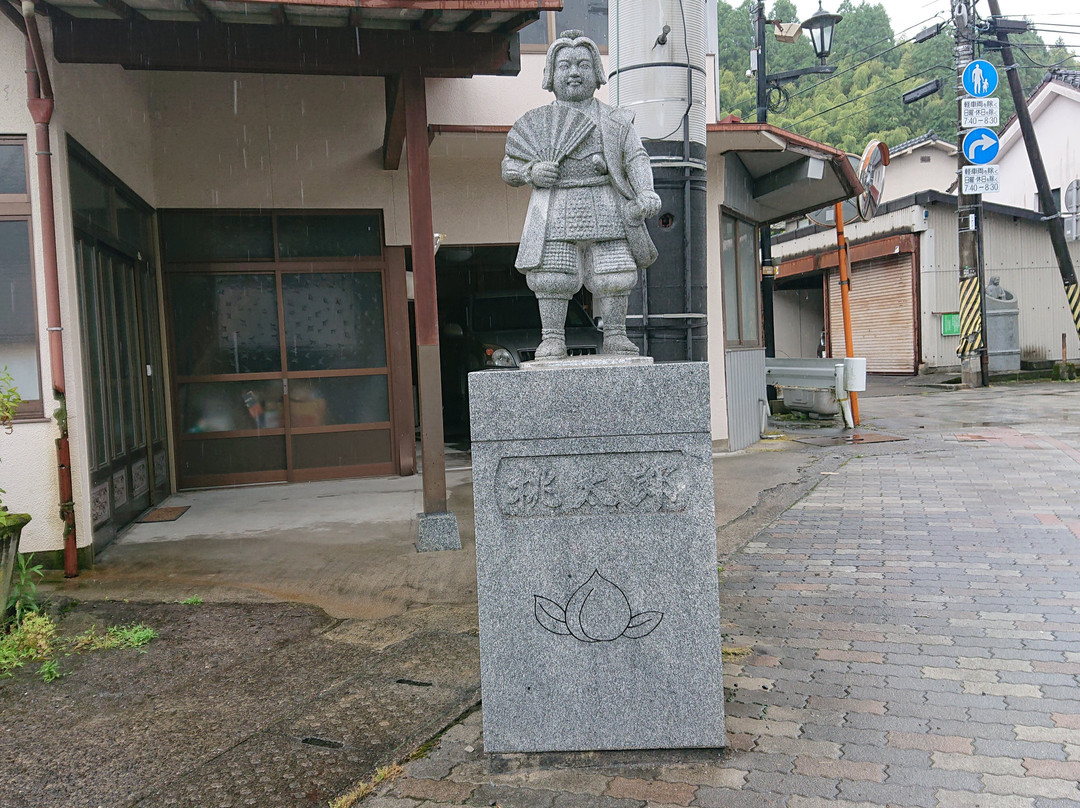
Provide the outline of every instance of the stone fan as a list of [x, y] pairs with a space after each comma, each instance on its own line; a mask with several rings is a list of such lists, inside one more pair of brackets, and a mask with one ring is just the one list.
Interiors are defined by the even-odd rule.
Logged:
[[523, 115], [514, 125], [507, 137], [506, 153], [510, 156], [527, 162], [542, 161], [559, 163], [584, 141], [595, 128], [594, 122], [587, 116], [574, 108], [559, 104], [552, 104], [531, 110]]

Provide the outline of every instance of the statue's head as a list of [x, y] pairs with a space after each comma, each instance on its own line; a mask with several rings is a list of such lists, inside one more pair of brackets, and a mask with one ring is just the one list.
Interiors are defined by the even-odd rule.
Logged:
[[562, 32], [548, 50], [543, 79], [543, 89], [552, 91], [560, 101], [581, 101], [592, 97], [597, 88], [607, 82], [598, 46], [580, 30], [573, 29]]

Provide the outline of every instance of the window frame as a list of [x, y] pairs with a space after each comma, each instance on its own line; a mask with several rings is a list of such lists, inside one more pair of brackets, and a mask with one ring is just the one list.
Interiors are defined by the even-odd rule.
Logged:
[[[724, 342], [726, 348], [741, 349], [758, 349], [764, 346], [761, 318], [761, 277], [760, 254], [758, 246], [760, 227], [747, 217], [725, 206], [720, 207], [720, 271]], [[756, 316], [753, 326], [752, 338], [747, 338], [747, 328], [742, 319], [744, 301], [741, 280], [738, 230], [740, 223], [749, 226], [752, 232], [750, 241], [754, 262], [754, 278], [753, 291]], [[734, 228], [733, 253], [737, 288], [734, 292], [736, 296], [736, 310], [739, 320], [737, 326], [739, 339], [730, 339], [728, 335], [728, 284], [724, 283], [725, 269], [723, 264], [724, 258], [723, 240], [725, 219], [732, 220]]]
[[[546, 44], [526, 43], [520, 44], [521, 53], [546, 53], [551, 44], [555, 41], [559, 33], [556, 19], [557, 11], [542, 11], [539, 20], [546, 25]], [[601, 54], [605, 55], [609, 53], [608, 44], [605, 37], [604, 43], [596, 42]], [[580, 0], [587, 5], [590, 0]], [[610, 1], [607, 8], [610, 15]]]
[[[29, 140], [26, 134], [16, 135], [2, 134], [0, 138], [0, 145], [19, 145], [23, 148], [26, 194], [0, 194], [0, 221], [18, 221], [27, 223], [27, 230], [29, 259], [27, 269], [30, 275], [30, 306], [33, 313], [34, 357], [37, 369], [38, 389], [34, 398], [23, 397], [15, 415], [14, 422], [44, 421], [44, 377], [41, 359], [41, 332], [38, 314], [38, 280], [36, 275], [34, 222], [32, 214]], [[21, 396], [26, 391], [19, 390]]]

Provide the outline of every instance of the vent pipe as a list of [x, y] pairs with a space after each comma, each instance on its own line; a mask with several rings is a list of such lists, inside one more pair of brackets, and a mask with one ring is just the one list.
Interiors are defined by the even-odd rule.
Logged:
[[612, 0], [609, 6], [609, 97], [612, 104], [634, 111], [636, 129], [651, 157], [655, 188], [663, 203], [659, 217], [648, 221], [649, 231], [659, 251], [658, 261], [646, 270], [644, 283], [631, 295], [627, 322], [629, 334], [647, 354], [660, 361], [703, 360], [707, 358], [706, 285], [706, 160], [706, 72], [705, 65], [707, 18], [705, 0]]

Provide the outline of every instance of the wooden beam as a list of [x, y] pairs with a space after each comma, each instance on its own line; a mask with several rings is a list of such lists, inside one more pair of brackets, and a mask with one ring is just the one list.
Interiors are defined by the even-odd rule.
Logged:
[[285, 26], [287, 22], [284, 6], [278, 3], [271, 6], [271, 14], [273, 19], [274, 25], [281, 26]]
[[146, 21], [146, 18], [139, 12], [121, 0], [93, 0], [97, 5], [105, 9], [118, 16], [121, 20], [130, 21]]
[[429, 9], [424, 11], [418, 21], [413, 26], [414, 29], [422, 31], [429, 31], [438, 17], [437, 12]]
[[383, 142], [383, 169], [389, 171], [395, 171], [399, 168], [405, 140], [405, 122], [403, 96], [401, 88], [401, 75], [386, 76], [385, 83], [385, 95], [386, 119]]
[[25, 36], [27, 31], [25, 20], [20, 11], [16, 10], [7, 0], [0, 0], [0, 12], [11, 21], [14, 26]]
[[348, 27], [357, 28], [361, 27], [363, 21], [363, 17], [361, 10], [358, 6], [355, 6], [349, 10], [348, 23]]
[[540, 12], [533, 10], [516, 15], [495, 29], [496, 33], [510, 34], [516, 32], [540, 18]]
[[286, 26], [130, 21], [73, 18], [54, 28], [54, 57], [61, 63], [116, 64], [128, 69], [301, 74], [387, 76], [415, 67], [432, 78], [463, 77], [474, 75], [516, 75], [521, 67], [518, 36], [492, 33], [426, 32], [408, 30], [332, 28]]
[[190, 11], [196, 15], [201, 22], [208, 23], [216, 23], [217, 19], [211, 10], [205, 4], [202, 0], [184, 0], [184, 4]]
[[491, 18], [491, 12], [487, 11], [473, 11], [456, 26], [454, 30], [460, 32], [473, 32]]
[[434, 245], [425, 80], [422, 72], [414, 68], [403, 73], [401, 81], [405, 121], [408, 162], [408, 177], [417, 354], [417, 374], [420, 400], [423, 498], [425, 514], [447, 512], [445, 460]]

